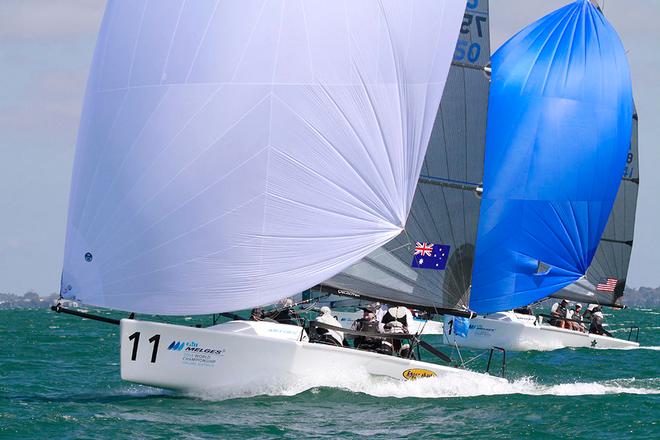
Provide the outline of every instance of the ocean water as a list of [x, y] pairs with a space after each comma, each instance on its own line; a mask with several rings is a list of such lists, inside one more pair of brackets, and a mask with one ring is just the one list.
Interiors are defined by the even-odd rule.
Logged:
[[[239, 397], [221, 391], [188, 395], [122, 382], [119, 376], [118, 327], [43, 310], [18, 310], [1, 312], [0, 333], [3, 345], [0, 351], [0, 438], [31, 439], [291, 438], [511, 438], [660, 439], [660, 309], [631, 309], [615, 312], [606, 319], [614, 335], [627, 337], [627, 326], [639, 325], [642, 348], [631, 350], [566, 349], [550, 352], [508, 353], [508, 384], [485, 380], [478, 383], [445, 382], [435, 378], [407, 383], [348, 374], [305, 377], [296, 382], [249, 390]], [[482, 357], [469, 364], [479, 371], [486, 360]], [[198, 318], [180, 320], [191, 325]], [[463, 352], [464, 359], [479, 354]]]

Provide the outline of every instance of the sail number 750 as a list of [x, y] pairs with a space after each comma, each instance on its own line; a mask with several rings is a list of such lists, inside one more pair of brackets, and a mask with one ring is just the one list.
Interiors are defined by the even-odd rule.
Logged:
[[[136, 361], [138, 348], [140, 337], [140, 332], [135, 332], [128, 337], [129, 341], [133, 341], [133, 344], [131, 356], [131, 361]], [[151, 364], [156, 362], [160, 338], [161, 335], [157, 334], [148, 339], [149, 343], [153, 344], [151, 356]]]

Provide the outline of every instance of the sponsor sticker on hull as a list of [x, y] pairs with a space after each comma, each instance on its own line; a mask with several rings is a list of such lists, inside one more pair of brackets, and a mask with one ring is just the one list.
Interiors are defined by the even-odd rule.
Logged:
[[418, 368], [413, 369], [408, 369], [403, 372], [403, 377], [407, 380], [415, 380], [419, 378], [425, 378], [436, 377], [437, 375], [436, 373], [430, 370]]
[[472, 332], [477, 335], [482, 336], [490, 336], [495, 332], [494, 328], [485, 327], [480, 324], [470, 324], [469, 328], [471, 332]]

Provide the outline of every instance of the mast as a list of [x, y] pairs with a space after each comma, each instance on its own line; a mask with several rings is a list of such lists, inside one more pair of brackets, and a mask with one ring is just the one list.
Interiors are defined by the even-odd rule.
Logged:
[[555, 293], [551, 297], [587, 303], [595, 303], [607, 306], [620, 306], [620, 300], [624, 293], [634, 237], [634, 231], [639, 183], [638, 150], [638, 115], [635, 107], [632, 120], [632, 132], [629, 151], [617, 196], [606, 227], [593, 260], [586, 274], [585, 278]]
[[[466, 313], [471, 281], [478, 219], [480, 209], [489, 85], [490, 46], [489, 27], [489, 5], [487, 0], [472, 0], [467, 3], [449, 75], [438, 111], [410, 213], [404, 232], [388, 243], [323, 284], [346, 296], [383, 301], [392, 304], [403, 304], [438, 312]], [[445, 269], [439, 270], [410, 267], [417, 242], [429, 244], [449, 246]]]

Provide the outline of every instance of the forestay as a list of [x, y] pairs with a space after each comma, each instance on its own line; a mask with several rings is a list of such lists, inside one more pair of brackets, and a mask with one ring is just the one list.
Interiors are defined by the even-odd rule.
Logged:
[[[479, 191], [482, 182], [489, 81], [486, 70], [490, 60], [488, 0], [471, 0], [467, 4], [448, 79], [434, 126], [408, 222], [404, 233], [330, 280], [326, 284], [341, 289], [342, 293], [432, 309], [466, 309], [474, 256], [474, 248], [480, 204]], [[445, 270], [424, 269], [410, 266], [417, 242], [437, 245], [450, 245]]]
[[404, 228], [447, 75], [466, 1], [452, 0], [350, 0], [132, 1], [110, 0], [105, 13], [90, 74], [77, 145], [70, 202], [61, 294], [85, 303], [131, 311], [164, 314], [189, 314], [228, 311], [269, 303], [324, 281], [397, 236]]
[[484, 195], [481, 207], [470, 307], [478, 313], [494, 312], [528, 304], [547, 296], [582, 277], [591, 263], [614, 201], [629, 148], [632, 114], [632, 96], [630, 75], [624, 49], [614, 29], [589, 1], [579, 0], [531, 24], [504, 44], [493, 56], [493, 76], [490, 93], [484, 179]]
[[564, 298], [575, 301], [601, 304], [611, 306], [620, 305], [620, 300], [624, 293], [634, 237], [634, 228], [639, 182], [638, 153], [638, 116], [636, 110], [633, 115], [631, 141], [624, 171], [614, 205], [604, 232], [593, 260], [586, 274], [586, 278], [566, 287], [551, 296], [555, 298]]

